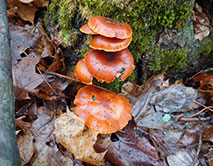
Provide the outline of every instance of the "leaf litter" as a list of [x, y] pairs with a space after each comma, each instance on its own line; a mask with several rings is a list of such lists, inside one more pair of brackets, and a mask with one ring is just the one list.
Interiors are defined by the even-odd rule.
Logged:
[[[11, 42], [13, 61], [13, 71], [14, 89], [16, 100], [16, 117], [17, 139], [22, 161], [22, 165], [86, 165], [90, 164], [97, 165], [120, 165], [124, 166], [145, 165], [167, 165], [171, 166], [182, 165], [211, 165], [213, 160], [212, 156], [212, 145], [213, 139], [212, 130], [212, 73], [208, 71], [204, 71], [190, 80], [190, 87], [187, 87], [180, 82], [170, 85], [163, 74], [153, 76], [142, 86], [129, 83], [125, 84], [122, 88], [122, 94], [129, 99], [133, 108], [133, 118], [124, 129], [113, 134], [102, 135], [92, 131], [85, 126], [83, 121], [76, 116], [73, 112], [73, 97], [81, 85], [75, 85], [56, 75], [46, 75], [45, 72], [55, 72], [63, 74], [66, 70], [65, 68], [63, 54], [56, 41], [49, 39], [42, 26], [38, 24], [35, 27], [34, 16], [39, 7], [47, 6], [48, 1], [21, 1], [10, 5], [18, 5], [18, 10], [27, 8], [25, 15], [11, 6], [10, 17], [19, 17], [23, 20], [31, 22], [34, 25], [24, 25], [22, 21], [18, 21], [20, 25], [14, 25], [14, 22], [10, 24], [11, 30]], [[27, 12], [30, 8], [30, 4], [34, 4], [35, 8], [31, 13]], [[200, 85], [198, 89], [191, 88], [197, 81]], [[71, 111], [66, 108], [70, 106]]]

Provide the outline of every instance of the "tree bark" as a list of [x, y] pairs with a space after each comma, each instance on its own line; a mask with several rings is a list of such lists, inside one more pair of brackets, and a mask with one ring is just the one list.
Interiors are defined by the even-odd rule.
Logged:
[[6, 1], [4, 0], [0, 0], [0, 165], [3, 166], [12, 166], [21, 165], [20, 158], [16, 142], [15, 128], [14, 121], [14, 99], [12, 81], [12, 67], [11, 63], [12, 61], [10, 49], [9, 38], [9, 31], [7, 14], [6, 10], [7, 8]]

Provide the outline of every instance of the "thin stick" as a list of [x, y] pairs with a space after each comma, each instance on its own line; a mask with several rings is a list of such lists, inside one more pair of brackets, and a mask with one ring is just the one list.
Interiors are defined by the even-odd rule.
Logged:
[[53, 91], [54, 95], [58, 96], [54, 89], [53, 88], [47, 81], [43, 75], [38, 67], [37, 68], [37, 69], [39, 72], [42, 78], [45, 82], [51, 89]]
[[204, 71], [202, 70], [198, 72], [188, 79], [186, 80], [188, 81], [192, 79], [196, 76], [200, 74], [200, 73]]
[[204, 118], [200, 118], [186, 117], [181, 117], [180, 120], [184, 122], [188, 122], [197, 121], [205, 121], [208, 119]]
[[213, 109], [213, 106], [208, 106], [210, 107], [207, 107], [201, 110], [193, 115], [192, 115], [188, 117], [193, 117], [198, 115], [204, 111], [210, 109], [210, 111], [212, 107]]
[[61, 77], [72, 81], [79, 82], [81, 82], [79, 80], [66, 76], [58, 73], [52, 72], [48, 72], [50, 71], [43, 73], [49, 75], [49, 74], [59, 76], [57, 77]]
[[209, 107], [206, 106], [199, 102], [195, 100], [194, 101], [195, 103], [203, 107], [208, 109], [213, 112], [213, 110]]

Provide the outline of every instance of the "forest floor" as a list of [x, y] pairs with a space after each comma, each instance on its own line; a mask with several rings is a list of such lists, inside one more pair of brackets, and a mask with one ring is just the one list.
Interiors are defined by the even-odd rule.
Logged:
[[[62, 50], [59, 46], [59, 42], [56, 35], [49, 37], [42, 24], [42, 19], [38, 16], [43, 12], [40, 7], [48, 7], [48, 1], [40, 1], [33, 5], [31, 1], [23, 3], [19, 0], [10, 4], [12, 7], [8, 12], [11, 39], [11, 43], [13, 71], [13, 79], [15, 98], [16, 131], [18, 147], [21, 155], [22, 165], [32, 165], [36, 166], [55, 165], [67, 166], [76, 165], [119, 165], [123, 166], [140, 165], [150, 165], [157, 166], [163, 165], [176, 166], [203, 165], [208, 166], [213, 165], [213, 94], [213, 71], [210, 67], [182, 80], [171, 80], [165, 73], [156, 74], [149, 78], [144, 85], [139, 86], [134, 83], [128, 82], [122, 86], [120, 95], [126, 97], [129, 101], [133, 110], [131, 119], [126, 127], [116, 133], [110, 134], [100, 134], [86, 127], [83, 121], [74, 114], [75, 105], [73, 101], [77, 93], [84, 85], [75, 79], [73, 72], [69, 73], [69, 77], [65, 75], [67, 72], [67, 68]], [[18, 9], [13, 7], [18, 5]]]

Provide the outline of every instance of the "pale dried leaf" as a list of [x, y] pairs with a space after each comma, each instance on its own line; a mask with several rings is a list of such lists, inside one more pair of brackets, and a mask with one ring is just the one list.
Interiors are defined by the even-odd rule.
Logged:
[[186, 112], [190, 110], [191, 109], [198, 108], [198, 105], [194, 102], [198, 96], [198, 94], [197, 90], [194, 89], [189, 87], [186, 87], [182, 84], [176, 84], [172, 85], [167, 88], [161, 90], [155, 93], [152, 98], [150, 102], [151, 105], [154, 105], [157, 111], [162, 111], [167, 113], [178, 112]]
[[96, 142], [98, 133], [91, 130], [86, 127], [85, 128], [84, 122], [83, 120], [77, 117], [74, 113], [70, 112], [62, 114], [59, 118], [58, 117], [55, 121], [55, 125], [54, 126], [55, 128], [53, 133], [56, 139], [61, 144], [70, 152], [74, 154], [75, 158], [83, 161], [89, 163], [96, 165], [102, 165], [100, 164], [104, 161], [103, 157], [104, 159], [105, 152], [101, 153], [96, 153], [93, 146]]
[[173, 155], [169, 155], [167, 158], [167, 161], [169, 165], [170, 166], [191, 166], [189, 165], [198, 166], [199, 164], [199, 162], [197, 158], [196, 153], [194, 150], [190, 151], [191, 150], [183, 150], [185, 149], [178, 151]]
[[19, 136], [17, 140], [18, 147], [22, 161], [25, 164], [29, 163], [29, 162], [32, 157], [34, 152], [33, 143], [33, 136], [31, 132], [29, 131], [27, 131], [27, 132], [24, 136], [20, 135]]
[[32, 0], [19, 0], [20, 2], [25, 3], [30, 3], [34, 1]]
[[194, 38], [195, 40], [198, 39], [201, 41], [203, 38], [207, 37], [210, 33], [210, 24], [209, 20], [207, 16], [203, 11], [201, 7], [195, 2], [194, 8], [192, 12], [192, 18], [194, 26], [194, 30], [195, 34]]

